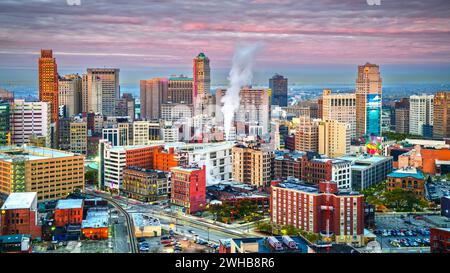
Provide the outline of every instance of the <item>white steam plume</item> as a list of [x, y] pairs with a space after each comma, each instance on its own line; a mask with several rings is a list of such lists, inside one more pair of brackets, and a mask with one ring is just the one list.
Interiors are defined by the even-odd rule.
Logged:
[[237, 46], [235, 50], [232, 62], [232, 67], [230, 71], [228, 79], [230, 83], [230, 85], [226, 92], [225, 96], [220, 100], [224, 104], [221, 110], [224, 117], [224, 123], [225, 139], [228, 140], [234, 115], [240, 104], [240, 98], [239, 94], [241, 87], [252, 84], [251, 83], [253, 75], [252, 71], [254, 58], [255, 54], [263, 47], [260, 43], [246, 46]]

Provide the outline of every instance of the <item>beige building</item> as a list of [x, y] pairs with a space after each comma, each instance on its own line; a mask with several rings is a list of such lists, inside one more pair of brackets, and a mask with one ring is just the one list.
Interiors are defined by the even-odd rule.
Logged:
[[313, 120], [308, 117], [302, 116], [299, 119], [299, 124], [296, 130], [295, 137], [295, 149], [299, 151], [303, 151], [308, 152], [306, 151], [318, 152], [319, 148], [318, 146], [319, 132], [319, 125], [318, 120]]
[[356, 138], [356, 95], [353, 93], [335, 93], [334, 95], [330, 89], [324, 89], [322, 97], [322, 120], [335, 120], [339, 122], [346, 123], [350, 125], [350, 134], [351, 138]]
[[351, 128], [349, 124], [340, 122], [333, 120], [319, 122], [319, 144], [318, 142], [319, 153], [327, 156], [333, 158], [342, 156], [350, 153], [351, 140], [350, 133]]
[[70, 151], [74, 153], [83, 154], [87, 154], [87, 122], [83, 121], [73, 121], [71, 122], [70, 123], [70, 130], [69, 134], [70, 138]]
[[193, 84], [193, 79], [182, 75], [177, 77], [170, 77], [168, 83], [168, 91], [166, 101], [166, 103], [181, 104], [192, 104]]
[[272, 152], [266, 147], [260, 147], [255, 145], [246, 146], [242, 145], [236, 146], [232, 148], [232, 172], [233, 180], [253, 185], [254, 186], [266, 188], [270, 186], [271, 172], [271, 166]]
[[93, 69], [87, 69], [87, 96], [88, 111], [96, 113], [99, 112], [106, 116], [114, 116], [115, 114], [116, 100], [119, 99], [119, 69], [109, 68], [95, 68]]
[[133, 145], [148, 145], [149, 143], [150, 138], [149, 134], [150, 126], [150, 122], [148, 121], [134, 121], [133, 124]]
[[58, 89], [59, 91], [58, 99], [59, 101], [59, 106], [65, 105], [66, 109], [66, 113], [68, 117], [70, 117], [81, 112], [82, 83], [82, 78], [77, 74], [70, 74], [63, 77], [59, 79]]
[[72, 192], [76, 189], [84, 190], [84, 156], [68, 152], [40, 147], [26, 146], [19, 147], [13, 146], [0, 146], [0, 166], [3, 170], [0, 174], [0, 193], [8, 195], [13, 192], [37, 192], [38, 196], [38, 202], [62, 199]]
[[[357, 137], [362, 136], [367, 133], [367, 115], [368, 95], [373, 94], [382, 95], [382, 80], [380, 74], [379, 66], [374, 64], [366, 63], [367, 64], [358, 66], [358, 76], [356, 82], [356, 133]], [[381, 116], [380, 118], [380, 128], [381, 126]], [[381, 108], [380, 111], [381, 114]]]

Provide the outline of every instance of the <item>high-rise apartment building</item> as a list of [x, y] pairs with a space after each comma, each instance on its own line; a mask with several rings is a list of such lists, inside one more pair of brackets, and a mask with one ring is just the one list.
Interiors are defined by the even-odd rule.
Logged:
[[344, 123], [350, 124], [350, 135], [352, 139], [357, 138], [356, 131], [356, 95], [352, 93], [335, 93], [334, 95], [330, 89], [324, 89], [322, 97], [322, 120], [333, 120]]
[[328, 120], [319, 122], [319, 127], [318, 152], [332, 158], [342, 156], [346, 154], [350, 153], [350, 149], [351, 141], [350, 132], [351, 128], [349, 123], [343, 123], [333, 120]]
[[11, 143], [18, 145], [26, 144], [29, 143], [30, 137], [34, 135], [37, 136], [41, 136], [46, 138], [46, 146], [50, 148], [51, 142], [51, 111], [49, 103], [45, 102], [26, 102], [25, 100], [15, 99], [11, 106]]
[[279, 74], [275, 74], [272, 78], [269, 79], [269, 87], [271, 91], [271, 105], [277, 105], [282, 107], [286, 107], [288, 103], [288, 79]]
[[168, 88], [168, 78], [155, 78], [147, 80], [140, 80], [140, 111], [141, 119], [152, 120], [158, 120], [160, 117], [161, 109], [161, 105], [165, 102], [165, 98], [167, 98]]
[[43, 102], [48, 102], [51, 110], [51, 123], [58, 123], [58, 107], [59, 103], [58, 96], [58, 76], [56, 60], [53, 56], [52, 50], [42, 49], [41, 52], [41, 56], [39, 59], [39, 100]]
[[59, 106], [65, 105], [68, 117], [81, 113], [82, 84], [82, 78], [77, 74], [70, 74], [59, 78], [59, 83], [58, 87], [59, 91], [58, 98], [59, 102]]
[[433, 101], [434, 99], [434, 95], [429, 95], [423, 94], [425, 95], [416, 95], [410, 96], [409, 101], [409, 133], [413, 135], [419, 135], [424, 136], [424, 131], [426, 131], [426, 126], [433, 126], [434, 105]]
[[203, 52], [198, 54], [198, 56], [193, 59], [193, 93], [192, 97], [195, 113], [202, 113], [204, 109], [208, 97], [210, 93], [210, 86], [211, 82], [210, 75], [210, 62], [208, 58]]
[[119, 79], [119, 69], [109, 68], [91, 68], [87, 70], [87, 103], [88, 107], [87, 112], [101, 113], [106, 116], [114, 116], [115, 112], [116, 100], [119, 99], [120, 94]]
[[10, 145], [11, 143], [11, 103], [8, 101], [0, 101], [0, 145]]
[[249, 184], [261, 188], [265, 188], [270, 186], [271, 174], [271, 168], [272, 154], [269, 148], [255, 144], [246, 146], [242, 145], [239, 145], [232, 148], [232, 156], [233, 160], [232, 165], [232, 170], [233, 180], [240, 182]]
[[66, 197], [76, 189], [84, 190], [84, 156], [62, 151], [40, 147], [26, 146], [19, 147], [11, 146], [0, 146], [0, 165], [4, 171], [0, 178], [0, 192], [7, 195], [13, 192], [37, 192], [38, 198], [38, 202], [42, 202], [61, 199]]
[[317, 152], [319, 151], [319, 122], [316, 120], [312, 120], [308, 117], [300, 117], [299, 120], [300, 122], [296, 130], [295, 137], [295, 149], [299, 151], [303, 151], [308, 152], [308, 151]]
[[441, 92], [436, 92], [434, 99], [434, 111], [433, 134], [433, 138], [446, 138], [450, 137], [450, 92], [446, 91]]
[[382, 89], [382, 80], [380, 75], [379, 66], [374, 64], [366, 63], [367, 64], [358, 66], [358, 76], [356, 82], [356, 133], [357, 137], [365, 135], [372, 135], [381, 136]]

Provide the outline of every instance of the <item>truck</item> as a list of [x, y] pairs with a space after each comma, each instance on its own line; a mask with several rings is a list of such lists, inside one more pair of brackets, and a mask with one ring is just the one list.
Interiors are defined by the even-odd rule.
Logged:
[[293, 249], [298, 249], [297, 243], [289, 236], [285, 235], [283, 236], [282, 237], [282, 241], [288, 248]]
[[270, 246], [277, 251], [279, 251], [283, 250], [282, 244], [273, 236], [271, 236], [267, 238], [267, 241]]

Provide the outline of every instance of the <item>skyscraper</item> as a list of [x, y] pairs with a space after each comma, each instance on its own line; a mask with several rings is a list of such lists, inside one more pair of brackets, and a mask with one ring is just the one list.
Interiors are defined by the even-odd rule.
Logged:
[[350, 134], [351, 125], [347, 123], [343, 123], [333, 120], [328, 120], [319, 122], [319, 135], [318, 148], [320, 154], [324, 154], [332, 158], [342, 156], [350, 153], [350, 144], [351, 139]]
[[66, 75], [60, 78], [58, 86], [59, 92], [58, 98], [59, 102], [59, 106], [65, 105], [66, 107], [67, 113], [69, 117], [81, 112], [82, 82], [81, 77], [77, 74], [73, 74], [69, 75]]
[[[58, 96], [59, 92], [58, 87], [58, 78], [57, 65], [51, 49], [41, 49], [41, 56], [39, 59], [39, 100], [43, 102], [48, 102], [50, 106], [51, 114], [50, 118], [55, 130], [52, 134], [53, 136], [59, 136], [58, 131], [59, 103]], [[58, 137], [56, 137], [52, 143], [56, 148], [57, 142]]]
[[269, 78], [269, 87], [271, 90], [271, 105], [277, 105], [282, 107], [286, 107], [288, 102], [288, 79], [279, 74], [275, 74], [270, 80]]
[[170, 77], [169, 79], [168, 86], [167, 103], [178, 104], [192, 104], [193, 86], [193, 79], [182, 75], [176, 77]]
[[351, 93], [340, 93], [332, 94], [332, 91], [329, 89], [324, 89], [321, 102], [322, 107], [321, 114], [323, 120], [334, 120], [345, 123], [350, 124], [350, 132], [351, 138], [356, 138], [356, 98], [355, 94]]
[[120, 94], [119, 83], [119, 69], [109, 68], [96, 68], [92, 69], [87, 69], [87, 98], [88, 112], [99, 112], [106, 116], [114, 116], [115, 112], [116, 100], [119, 99]]
[[431, 126], [433, 125], [434, 105], [433, 103], [434, 95], [428, 95], [424, 94], [419, 96], [416, 95], [410, 96], [409, 103], [410, 107], [409, 108], [409, 133], [413, 135], [425, 135], [424, 131], [427, 125]]
[[365, 135], [372, 135], [380, 136], [381, 132], [382, 87], [382, 80], [380, 75], [379, 66], [374, 64], [366, 63], [367, 64], [358, 66], [358, 74], [356, 82], [356, 131], [357, 137]]
[[193, 59], [193, 93], [192, 97], [195, 110], [196, 108], [196, 113], [202, 113], [208, 96], [210, 93], [210, 66], [209, 59], [202, 51], [197, 57]]
[[450, 137], [450, 92], [446, 91], [441, 92], [436, 92], [434, 99], [434, 111], [433, 134], [433, 138], [446, 138]]
[[165, 102], [165, 98], [167, 98], [168, 86], [168, 78], [154, 78], [147, 80], [140, 80], [140, 111], [141, 119], [156, 120], [160, 118], [161, 110], [161, 105]]

